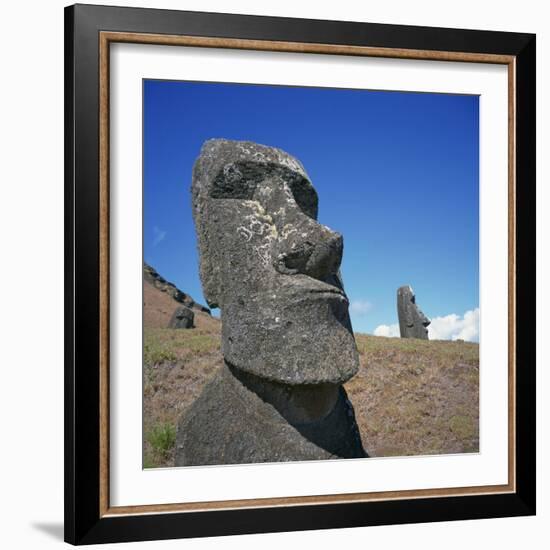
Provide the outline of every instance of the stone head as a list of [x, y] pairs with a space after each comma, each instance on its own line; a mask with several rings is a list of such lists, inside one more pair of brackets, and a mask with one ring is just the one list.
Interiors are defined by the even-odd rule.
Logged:
[[343, 237], [317, 221], [318, 195], [300, 162], [282, 150], [253, 143], [216, 139], [205, 142], [194, 166], [192, 188], [193, 215], [198, 238], [201, 280], [205, 296], [210, 306], [220, 308], [222, 317], [222, 350], [226, 361], [237, 368], [268, 379], [291, 384], [340, 383], [354, 375], [358, 368], [358, 356], [348, 312], [348, 301], [343, 289], [339, 271], [343, 250]]
[[420, 309], [416, 303], [416, 297], [411, 287], [407, 285], [399, 288], [397, 293], [398, 311], [401, 337], [410, 337], [428, 339], [428, 332], [427, 327], [432, 323]]

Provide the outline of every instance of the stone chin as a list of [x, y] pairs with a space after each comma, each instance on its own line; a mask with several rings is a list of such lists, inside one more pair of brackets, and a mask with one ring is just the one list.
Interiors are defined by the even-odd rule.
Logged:
[[269, 380], [294, 385], [327, 383], [332, 384], [343, 384], [357, 373], [359, 366], [359, 357], [349, 318], [347, 300], [340, 295], [311, 294], [290, 302], [280, 299], [266, 300], [264, 295], [260, 301], [250, 297], [245, 304], [226, 304], [222, 311], [222, 350], [225, 360], [230, 364], [244, 371]]

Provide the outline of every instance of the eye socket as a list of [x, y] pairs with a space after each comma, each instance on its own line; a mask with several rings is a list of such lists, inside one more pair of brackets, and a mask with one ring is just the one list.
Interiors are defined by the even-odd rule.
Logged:
[[293, 176], [287, 180], [295, 201], [301, 210], [308, 216], [316, 220], [318, 213], [318, 197], [316, 192], [311, 183], [305, 178], [299, 174], [293, 173]]
[[217, 199], [235, 199], [248, 200], [252, 199], [255, 190], [258, 183], [258, 176], [257, 171], [250, 170], [250, 167], [242, 163], [231, 163], [223, 166], [214, 179], [210, 192], [210, 197]]
[[313, 219], [317, 219], [318, 209], [318, 196], [311, 183], [303, 175], [278, 164], [272, 163], [238, 162], [226, 165], [219, 171], [214, 180], [210, 192], [210, 197], [217, 199], [231, 199], [252, 200], [258, 184], [267, 177], [278, 176], [288, 184], [296, 203], [303, 212]]

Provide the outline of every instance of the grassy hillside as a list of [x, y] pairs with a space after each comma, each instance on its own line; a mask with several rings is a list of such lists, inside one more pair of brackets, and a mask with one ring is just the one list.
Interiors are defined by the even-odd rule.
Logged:
[[207, 328], [179, 329], [145, 328], [144, 334], [144, 402], [145, 467], [173, 466], [175, 437], [177, 420], [182, 412], [199, 396], [205, 384], [224, 363], [220, 351], [220, 333]]
[[[148, 282], [144, 281], [143, 288], [144, 312], [143, 320], [144, 324], [144, 328], [166, 328], [176, 308], [182, 305], [182, 304], [173, 299], [170, 295], [156, 288]], [[219, 333], [219, 320], [204, 312], [194, 309], [192, 310], [195, 316], [194, 323], [197, 328], [210, 328]]]
[[355, 410], [364, 445], [372, 456], [403, 456], [408, 455], [477, 452], [479, 447], [479, 345], [473, 343], [377, 337], [369, 335], [356, 334], [361, 364], [358, 374], [345, 385]]
[[[479, 447], [478, 411], [479, 361], [477, 344], [458, 342], [389, 338], [356, 334], [361, 366], [358, 374], [344, 385], [353, 404], [364, 445], [372, 457], [477, 452]], [[200, 311], [195, 311], [195, 329], [165, 329], [173, 312], [180, 304], [167, 294], [144, 282], [144, 445], [145, 467], [164, 467], [173, 465], [177, 419], [200, 394], [205, 384], [223, 364], [220, 350], [220, 320]]]
[[176, 428], [177, 420], [182, 411], [186, 408], [197, 398], [206, 382], [222, 364], [222, 358], [219, 350], [221, 325], [219, 320], [204, 312], [193, 310], [195, 329], [172, 329], [166, 328], [175, 309], [181, 305], [169, 295], [145, 280], [143, 285], [144, 313], [144, 370], [143, 374], [144, 436], [144, 463], [147, 468], [173, 465]]

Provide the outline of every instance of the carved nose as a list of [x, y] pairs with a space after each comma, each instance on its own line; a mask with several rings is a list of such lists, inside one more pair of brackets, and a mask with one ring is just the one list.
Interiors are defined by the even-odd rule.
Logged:
[[430, 319], [428, 319], [422, 312], [421, 317], [421, 322], [424, 327], [428, 327], [431, 323]]
[[275, 267], [280, 273], [291, 274], [301, 273], [320, 280], [326, 280], [332, 276], [337, 275], [342, 260], [343, 246], [343, 239], [341, 235], [323, 228], [320, 232], [317, 239], [310, 238], [298, 243], [284, 243], [275, 259]]

